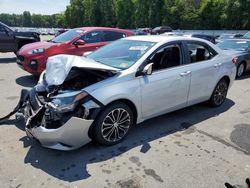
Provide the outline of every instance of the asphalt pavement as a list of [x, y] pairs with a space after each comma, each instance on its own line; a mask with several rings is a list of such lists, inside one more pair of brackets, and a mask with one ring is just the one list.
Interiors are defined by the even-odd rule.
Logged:
[[[107, 147], [91, 143], [75, 151], [63, 152], [43, 148], [35, 141], [27, 137], [24, 130], [24, 122], [15, 120], [14, 116], [4, 124], [0, 125], [0, 187], [16, 187], [20, 188], [27, 187], [91, 187], [98, 188], [106, 187], [125, 188], [130, 187], [161, 188], [223, 188], [226, 181], [232, 184], [244, 185], [245, 178], [250, 177], [250, 72], [241, 79], [235, 81], [228, 94], [228, 98], [223, 106], [214, 109], [204, 104], [200, 104], [146, 121], [132, 128], [128, 137], [121, 143], [115, 146]], [[0, 53], [0, 117], [9, 113], [15, 106], [19, 99], [21, 88], [30, 88], [36, 84], [37, 78], [21, 70], [15, 63], [15, 55], [11, 53]]]

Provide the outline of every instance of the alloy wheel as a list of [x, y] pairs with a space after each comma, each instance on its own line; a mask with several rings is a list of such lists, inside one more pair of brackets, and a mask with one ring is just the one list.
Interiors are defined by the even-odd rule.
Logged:
[[118, 108], [113, 110], [104, 118], [101, 128], [102, 135], [105, 140], [109, 142], [116, 142], [122, 139], [126, 134], [130, 127], [131, 122], [131, 118], [129, 114], [125, 109], [121, 108]]
[[222, 82], [218, 84], [216, 90], [215, 89], [214, 99], [214, 103], [219, 106], [220, 105], [225, 101], [227, 93], [228, 87], [226, 82]]

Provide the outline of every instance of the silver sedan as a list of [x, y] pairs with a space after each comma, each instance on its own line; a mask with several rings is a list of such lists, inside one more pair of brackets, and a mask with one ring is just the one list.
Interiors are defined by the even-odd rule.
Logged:
[[86, 57], [80, 57], [68, 55], [58, 55], [49, 58], [45, 72], [41, 76], [38, 84], [23, 97], [24, 104], [20, 110], [24, 115], [26, 122], [26, 131], [29, 136], [39, 141], [44, 147], [62, 150], [72, 150], [82, 146], [94, 139], [101, 144], [108, 145], [116, 144], [126, 137], [133, 125], [148, 119], [198, 103], [209, 101], [212, 106], [217, 107], [224, 103], [227, 93], [234, 80], [236, 72], [236, 67], [231, 58], [213, 44], [205, 40], [181, 37], [151, 36], [136, 36], [119, 40], [99, 49]]

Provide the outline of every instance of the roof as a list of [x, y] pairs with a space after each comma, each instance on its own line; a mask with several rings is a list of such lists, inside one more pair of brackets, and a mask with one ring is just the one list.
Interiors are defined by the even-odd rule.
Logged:
[[100, 30], [111, 30], [118, 31], [129, 32], [133, 33], [131, 31], [118, 28], [104, 27], [78, 27], [80, 28], [75, 28], [78, 29], [85, 30], [85, 31]]
[[243, 41], [250, 42], [250, 39], [244, 38], [234, 38], [232, 39], [226, 39], [223, 41]]
[[141, 36], [133, 36], [125, 38], [123, 39], [128, 40], [136, 40], [141, 41], [156, 42], [156, 43], [163, 42], [168, 42], [178, 40], [189, 40], [198, 41], [205, 42], [203, 41], [207, 42], [206, 40], [197, 38], [193, 38], [184, 36], [172, 36], [156, 35], [143, 35]]

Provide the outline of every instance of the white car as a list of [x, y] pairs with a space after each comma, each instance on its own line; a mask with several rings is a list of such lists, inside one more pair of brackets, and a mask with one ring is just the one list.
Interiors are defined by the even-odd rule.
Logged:
[[154, 117], [198, 103], [209, 101], [212, 106], [218, 107], [225, 101], [228, 89], [233, 83], [236, 72], [236, 67], [232, 58], [210, 42], [196, 38], [156, 36], [136, 36], [119, 40], [99, 49], [86, 57], [80, 57], [68, 55], [59, 55], [49, 58], [45, 72], [41, 76], [39, 82], [21, 101], [26, 101], [22, 106], [26, 122], [26, 131], [29, 136], [38, 140], [44, 147], [62, 150], [70, 150], [79, 148], [94, 139], [101, 144], [110, 145], [118, 143], [126, 136], [133, 125]]

